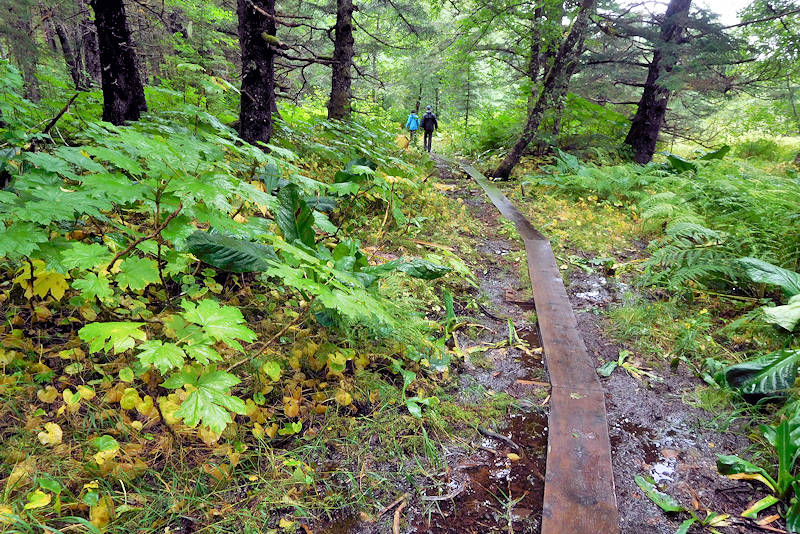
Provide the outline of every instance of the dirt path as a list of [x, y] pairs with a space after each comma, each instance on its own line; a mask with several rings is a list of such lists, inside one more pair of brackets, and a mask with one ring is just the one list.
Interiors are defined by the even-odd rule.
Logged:
[[[707, 509], [736, 516], [746, 507], [753, 493], [747, 486], [720, 476], [715, 467], [716, 454], [737, 453], [748, 445], [741, 436], [718, 433], [705, 427], [714, 416], [682, 402], [682, 396], [700, 383], [698, 379], [684, 373], [660, 372], [663, 382], [642, 382], [618, 368], [608, 379], [604, 379], [616, 493], [620, 516], [621, 531], [626, 534], [655, 533], [673, 533], [687, 515], [682, 514], [669, 517], [644, 496], [634, 481], [635, 475], [648, 475], [666, 486], [666, 491], [686, 505], [697, 507], [702, 518]], [[483, 221], [488, 229], [486, 236], [475, 236], [486, 267], [480, 275], [482, 288], [492, 303], [511, 314], [516, 311], [509, 301], [524, 301], [531, 290], [521, 284], [518, 277], [509, 277], [503, 251], [521, 249], [522, 243], [499, 238], [495, 232], [502, 226], [497, 212], [474, 182], [440, 162], [439, 168], [442, 181], [456, 186], [448, 194], [465, 202], [475, 216]], [[605, 361], [615, 360], [623, 347], [609, 340], [604, 334], [604, 313], [610, 305], [620, 304], [625, 286], [617, 285], [600, 274], [578, 271], [571, 274], [568, 286], [570, 300], [577, 317], [580, 332], [591, 355], [595, 357], [597, 368]], [[742, 522], [736, 521], [726, 532], [761, 532]], [[513, 272], [519, 272], [518, 265], [514, 265]]]

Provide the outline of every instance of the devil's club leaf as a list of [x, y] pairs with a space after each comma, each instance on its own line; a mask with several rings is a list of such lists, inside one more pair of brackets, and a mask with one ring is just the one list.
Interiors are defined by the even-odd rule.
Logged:
[[142, 340], [146, 340], [146, 333], [138, 329], [145, 323], [135, 322], [108, 322], [104, 323], [89, 323], [78, 331], [79, 338], [88, 343], [90, 347], [90, 352], [93, 353], [103, 350], [107, 353], [113, 348], [115, 354], [126, 351], [134, 346], [136, 339]]
[[133, 290], [142, 290], [151, 283], [159, 281], [159, 277], [157, 265], [154, 260], [133, 256], [124, 260], [120, 266], [120, 273], [116, 276], [116, 280], [120, 288], [124, 289], [128, 287]]
[[182, 418], [187, 426], [194, 427], [200, 423], [217, 433], [221, 433], [232, 420], [229, 411], [242, 415], [246, 413], [244, 401], [230, 394], [230, 388], [239, 383], [239, 379], [231, 374], [212, 368], [209, 372], [201, 374], [196, 371], [184, 371], [173, 376], [164, 383], [165, 387], [173, 389], [186, 385], [190, 386], [191, 392], [175, 413], [176, 417]]
[[146, 366], [154, 365], [162, 375], [166, 374], [171, 369], [182, 366], [186, 355], [184, 351], [174, 343], [164, 343], [159, 340], [152, 340], [144, 343], [139, 347], [143, 350], [137, 355], [142, 364]]
[[220, 306], [218, 302], [207, 298], [196, 305], [186, 300], [182, 301], [182, 306], [186, 311], [182, 314], [186, 320], [201, 326], [207, 335], [217, 341], [221, 341], [231, 347], [242, 350], [241, 346], [237, 340], [251, 342], [255, 340], [257, 336], [253, 331], [243, 325], [244, 319], [240, 310], [231, 306]]
[[102, 301], [110, 299], [114, 294], [113, 288], [111, 289], [109, 280], [103, 275], [98, 275], [94, 273], [87, 273], [84, 277], [74, 280], [72, 284], [73, 288], [80, 291], [88, 300], [93, 300], [96, 298]]
[[232, 237], [224, 236], [200, 231], [196, 231], [186, 239], [187, 249], [200, 260], [219, 269], [232, 272], [261, 272], [269, 268], [268, 260], [278, 260], [271, 247]]
[[33, 224], [26, 222], [17, 222], [6, 227], [0, 221], [0, 257], [6, 256], [10, 258], [14, 259], [24, 256], [29, 256], [34, 251], [38, 249], [38, 243], [43, 243], [48, 241], [48, 236], [46, 232]]
[[86, 270], [107, 264], [111, 261], [112, 255], [106, 246], [95, 243], [89, 245], [79, 242], [75, 242], [70, 247], [61, 253], [61, 260], [63, 265], [68, 269], [77, 268]]

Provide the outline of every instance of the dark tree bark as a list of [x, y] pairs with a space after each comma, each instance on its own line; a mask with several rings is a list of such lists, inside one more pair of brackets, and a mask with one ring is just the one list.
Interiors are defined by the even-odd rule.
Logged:
[[77, 0], [77, 5], [80, 10], [78, 31], [79, 33], [78, 45], [83, 58], [83, 63], [87, 74], [94, 82], [98, 83], [102, 82], [98, 40], [95, 26], [91, 21], [88, 15], [88, 10], [83, 0]]
[[660, 31], [660, 45], [654, 52], [638, 107], [625, 141], [632, 148], [634, 159], [637, 163], [644, 164], [650, 162], [654, 153], [659, 133], [664, 122], [671, 90], [657, 83], [662, 74], [669, 74], [674, 68], [678, 60], [677, 44], [687, 24], [691, 0], [670, 0]]
[[239, 126], [239, 135], [246, 141], [253, 144], [258, 142], [269, 143], [273, 130], [273, 112], [276, 108], [275, 99], [275, 50], [272, 46], [277, 46], [275, 14], [275, 0], [237, 0], [238, 24], [242, 65], [241, 104]]
[[553, 62], [544, 79], [535, 105], [528, 115], [526, 124], [520, 137], [514, 146], [494, 171], [493, 176], [502, 179], [508, 179], [512, 170], [520, 160], [524, 152], [535, 136], [545, 112], [558, 102], [568, 87], [570, 75], [574, 72], [575, 65], [582, 50], [590, 14], [594, 11], [596, 0], [582, 0], [580, 8], [568, 34], [559, 47]]
[[343, 119], [350, 116], [351, 109], [351, 87], [352, 77], [351, 73], [354, 55], [354, 43], [352, 18], [354, 7], [352, 0], [337, 0], [337, 18], [335, 28], [334, 49], [332, 67], [331, 90], [328, 105], [328, 119]]
[[54, 24], [55, 31], [60, 43], [66, 64], [77, 90], [81, 91], [88, 89], [89, 83], [86, 79], [80, 56], [75, 54], [69, 40], [66, 28], [60, 21]]
[[40, 1], [39, 4], [39, 9], [41, 16], [41, 25], [45, 41], [53, 52], [57, 52], [58, 48], [55, 39], [53, 20], [53, 13], [51, 9], [45, 8]]
[[139, 74], [136, 55], [127, 21], [123, 0], [89, 0], [95, 14], [95, 22], [98, 40], [102, 73], [102, 84], [104, 100], [102, 119], [119, 126], [125, 122], [138, 120], [142, 112], [148, 111], [142, 82]]

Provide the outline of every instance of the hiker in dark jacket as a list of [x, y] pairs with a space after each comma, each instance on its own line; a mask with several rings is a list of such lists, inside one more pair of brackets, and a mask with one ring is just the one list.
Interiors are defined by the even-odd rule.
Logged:
[[432, 111], [431, 106], [427, 106], [426, 111], [421, 120], [421, 125], [424, 131], [424, 147], [427, 152], [431, 152], [432, 137], [434, 130], [438, 128], [438, 122], [436, 117]]

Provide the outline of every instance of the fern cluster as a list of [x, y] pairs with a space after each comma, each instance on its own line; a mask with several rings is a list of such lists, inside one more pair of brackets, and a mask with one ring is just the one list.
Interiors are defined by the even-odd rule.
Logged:
[[644, 166], [629, 164], [601, 167], [583, 164], [571, 155], [561, 153], [549, 170], [549, 174], [538, 178], [539, 183], [553, 186], [576, 197], [591, 195], [610, 202], [632, 202], [637, 204], [645, 230], [657, 234], [649, 247], [651, 256], [646, 265], [646, 283], [676, 289], [691, 281], [700, 285], [724, 288], [739, 287], [746, 282], [734, 260], [743, 257], [757, 257], [791, 270], [800, 270], [800, 192], [796, 178], [769, 174], [741, 161], [720, 159], [683, 161], [687, 170], [679, 172], [669, 163], [662, 165], [652, 163]]

